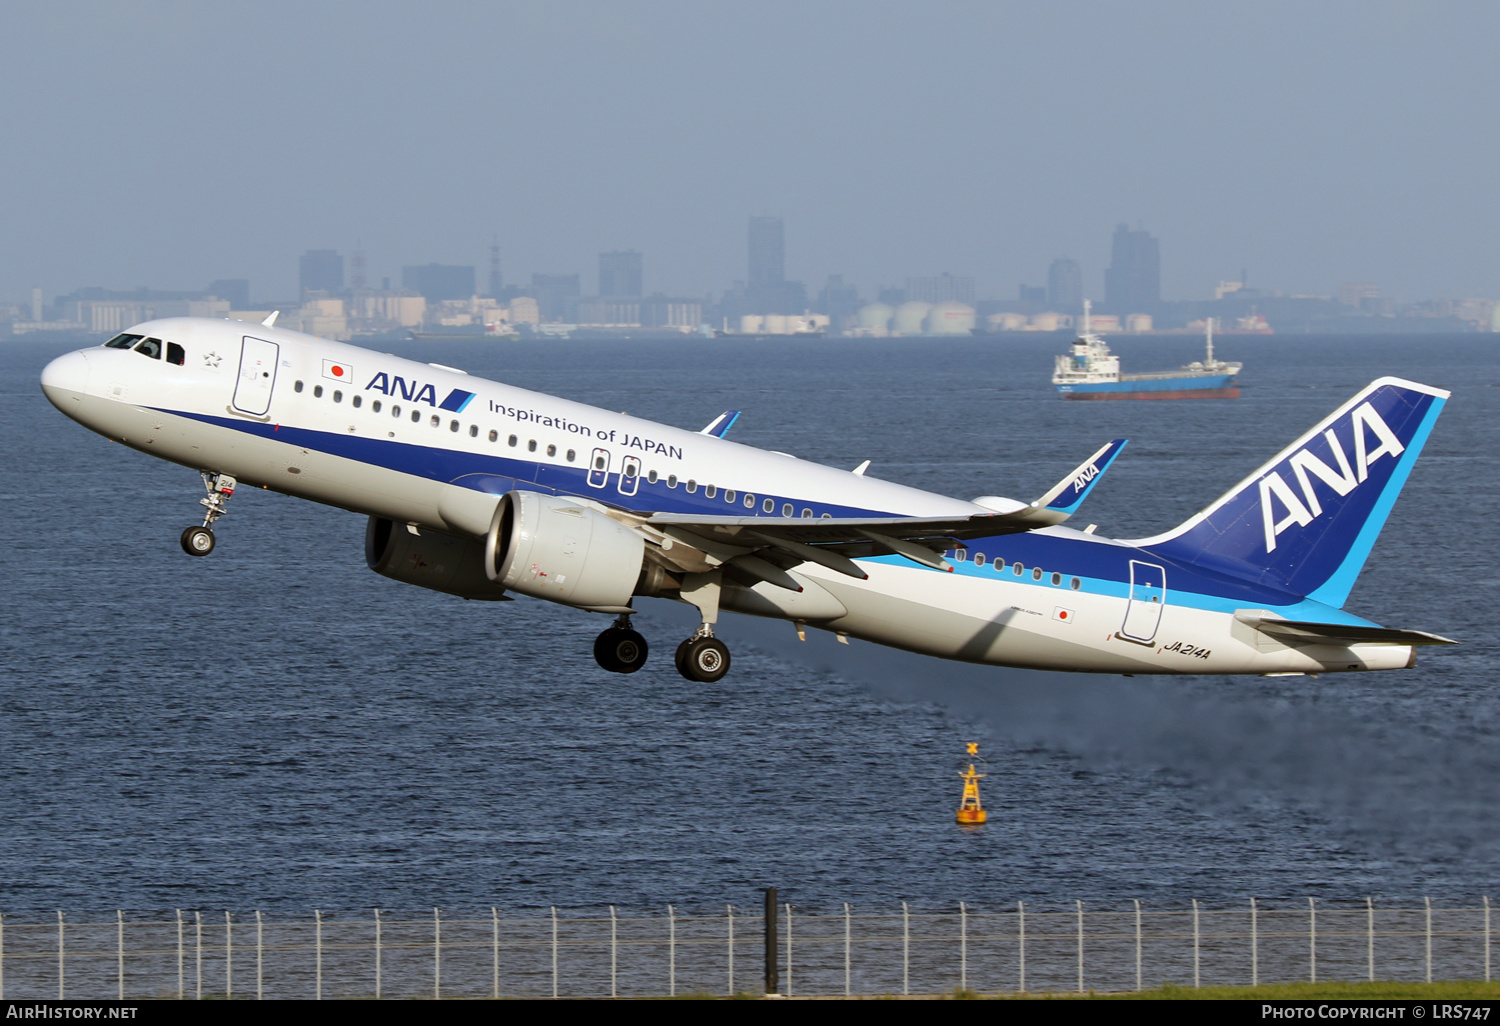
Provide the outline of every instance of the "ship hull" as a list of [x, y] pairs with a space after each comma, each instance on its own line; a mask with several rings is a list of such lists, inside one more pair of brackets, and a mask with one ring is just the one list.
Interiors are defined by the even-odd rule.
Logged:
[[1224, 398], [1237, 398], [1240, 394], [1235, 375], [1211, 375], [1191, 378], [1176, 377], [1156, 379], [1144, 378], [1114, 382], [1080, 383], [1061, 383], [1056, 386], [1061, 397], [1072, 400], [1107, 400], [1111, 399], [1148, 400]]

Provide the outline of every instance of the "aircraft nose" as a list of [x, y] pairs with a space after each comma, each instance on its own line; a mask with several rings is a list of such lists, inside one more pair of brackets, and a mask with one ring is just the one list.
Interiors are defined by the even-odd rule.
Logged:
[[89, 359], [84, 351], [76, 351], [64, 355], [52, 361], [43, 369], [40, 380], [43, 392], [54, 405], [67, 412], [65, 405], [86, 394], [89, 375]]

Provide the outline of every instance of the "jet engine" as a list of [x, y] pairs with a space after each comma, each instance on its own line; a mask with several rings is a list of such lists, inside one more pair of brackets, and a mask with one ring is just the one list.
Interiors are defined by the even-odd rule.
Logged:
[[576, 500], [520, 490], [508, 492], [497, 507], [484, 543], [483, 569], [495, 586], [551, 601], [600, 612], [627, 612], [645, 563], [645, 540], [640, 534]]
[[507, 600], [504, 587], [485, 574], [485, 546], [482, 541], [460, 538], [425, 529], [415, 535], [403, 524], [372, 516], [367, 523], [365, 551], [367, 565], [375, 572], [391, 579], [468, 599], [491, 600]]

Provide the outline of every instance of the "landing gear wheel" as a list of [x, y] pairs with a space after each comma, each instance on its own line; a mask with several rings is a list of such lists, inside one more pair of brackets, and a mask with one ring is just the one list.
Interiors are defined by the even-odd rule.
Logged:
[[688, 640], [679, 650], [678, 667], [683, 676], [690, 680], [705, 683], [717, 682], [727, 673], [730, 666], [730, 654], [726, 646], [716, 638], [702, 637]]
[[596, 639], [594, 646], [594, 655], [599, 665], [610, 672], [623, 673], [634, 673], [646, 663], [649, 650], [646, 639], [638, 632], [628, 628], [612, 627], [602, 632]]
[[212, 552], [215, 546], [215, 537], [212, 531], [203, 526], [191, 526], [184, 530], [180, 538], [180, 543], [184, 552], [190, 555], [198, 557], [205, 556]]

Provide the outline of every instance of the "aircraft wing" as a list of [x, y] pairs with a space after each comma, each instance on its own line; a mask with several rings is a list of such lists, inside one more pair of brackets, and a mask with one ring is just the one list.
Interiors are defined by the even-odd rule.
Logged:
[[1284, 620], [1241, 613], [1236, 613], [1236, 619], [1260, 632], [1292, 645], [1336, 644], [1342, 645], [1365, 644], [1424, 645], [1450, 645], [1460, 643], [1433, 633], [1411, 630], [1391, 629], [1372, 626], [1336, 624]]
[[1056, 522], [1034, 507], [1018, 504], [1011, 512], [978, 514], [962, 517], [902, 517], [787, 519], [730, 516], [716, 517], [658, 513], [645, 520], [646, 525], [690, 546], [737, 549], [784, 564], [783, 570], [811, 560], [861, 580], [868, 576], [852, 562], [852, 558], [897, 554], [923, 565], [951, 572], [952, 568], [940, 553], [959, 546], [963, 540], [1033, 530]]

